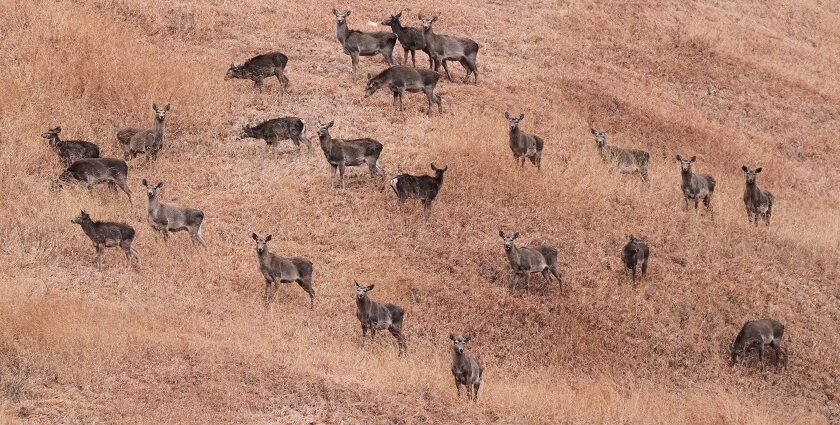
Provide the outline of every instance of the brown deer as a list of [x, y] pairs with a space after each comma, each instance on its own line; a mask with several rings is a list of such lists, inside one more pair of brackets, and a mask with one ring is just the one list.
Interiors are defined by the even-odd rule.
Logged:
[[452, 347], [451, 352], [452, 360], [451, 371], [454, 377], [459, 400], [461, 396], [461, 385], [466, 386], [467, 399], [477, 403], [478, 392], [482, 381], [484, 367], [481, 362], [469, 356], [465, 351], [465, 344], [471, 340], [471, 336], [467, 335], [462, 337], [450, 333], [449, 337], [452, 342]]
[[774, 198], [773, 194], [769, 190], [759, 188], [756, 183], [756, 175], [762, 171], [762, 166], [753, 170], [742, 164], [742, 169], [745, 173], [746, 183], [743, 199], [746, 209], [748, 217], [748, 221], [753, 222], [758, 225], [759, 216], [762, 216], [767, 226], [769, 226], [773, 208]]
[[432, 202], [436, 197], [443, 183], [444, 174], [449, 167], [437, 168], [432, 162], [431, 167], [436, 176], [401, 174], [391, 179], [390, 184], [392, 188], [398, 197], [400, 203], [403, 204], [410, 198], [415, 198], [420, 200], [424, 211], [424, 215], [427, 219], [431, 213], [431, 206]]
[[382, 54], [389, 66], [393, 66], [397, 64], [393, 57], [393, 50], [397, 40], [397, 35], [392, 33], [384, 32], [378, 32], [366, 33], [361, 31], [349, 29], [346, 20], [351, 14], [349, 10], [341, 14], [333, 7], [332, 12], [336, 19], [336, 35], [342, 46], [345, 53], [351, 56], [352, 72], [355, 75], [359, 60], [359, 56], [372, 56], [378, 54]]
[[331, 182], [334, 187], [336, 169], [340, 174], [341, 189], [345, 190], [345, 166], [356, 166], [367, 164], [372, 178], [384, 175], [384, 170], [380, 167], [378, 160], [384, 145], [370, 138], [352, 139], [333, 139], [328, 131], [334, 124], [333, 120], [324, 125], [319, 120], [316, 124], [317, 133], [319, 137], [321, 146], [327, 160], [331, 167]]
[[460, 62], [464, 68], [466, 72], [463, 82], [467, 83], [471, 74], [473, 74], [475, 79], [475, 84], [478, 84], [478, 74], [476, 64], [476, 57], [480, 46], [474, 41], [468, 38], [439, 35], [433, 32], [433, 23], [437, 21], [437, 15], [431, 18], [427, 18], [418, 13], [418, 19], [422, 22], [426, 47], [434, 64], [434, 70], [437, 72], [442, 64], [450, 82], [453, 81], [450, 72], [446, 63], [447, 61], [456, 60]]
[[764, 368], [763, 357], [764, 347], [769, 344], [776, 354], [775, 365], [777, 372], [781, 362], [786, 369], [788, 360], [786, 352], [781, 345], [784, 332], [784, 325], [777, 321], [772, 319], [763, 319], [761, 320], [747, 321], [743, 326], [733, 342], [730, 346], [730, 363], [734, 366], [737, 362], [739, 356], [752, 350], [757, 350], [760, 364]]
[[164, 140], [165, 118], [167, 113], [170, 109], [169, 103], [160, 109], [155, 102], [151, 107], [155, 114], [154, 125], [153, 129], [126, 128], [121, 130], [117, 133], [118, 144], [125, 156], [126, 161], [132, 159], [141, 153], [147, 154], [147, 159], [156, 159], [159, 152], [163, 148]]
[[118, 223], [98, 221], [93, 221], [87, 212], [82, 210], [79, 216], [70, 221], [73, 223], [79, 224], [86, 235], [90, 238], [96, 251], [96, 262], [97, 270], [101, 271], [102, 263], [102, 257], [105, 248], [119, 246], [125, 253], [128, 263], [129, 270], [131, 267], [131, 258], [133, 257], [137, 260], [139, 265], [140, 259], [139, 253], [132, 246], [135, 235], [135, 230], [129, 225], [122, 223]]
[[125, 161], [112, 158], [90, 158], [77, 160], [64, 171], [53, 184], [53, 190], [61, 189], [65, 184], [84, 184], [90, 190], [95, 184], [106, 183], [115, 191], [118, 186], [128, 197], [129, 201], [133, 206], [132, 193], [127, 183], [127, 177], [128, 167]]
[[689, 210], [689, 200], [694, 200], [695, 211], [697, 211], [700, 199], [702, 199], [704, 205], [708, 211], [711, 211], [711, 202], [717, 181], [710, 175], [706, 174], [697, 174], [692, 172], [692, 165], [696, 160], [696, 155], [689, 158], [684, 158], [680, 155], [676, 155], [676, 160], [680, 163], [682, 180], [681, 187], [684, 195], [685, 205], [685, 209]]
[[310, 301], [309, 308], [313, 310], [315, 293], [312, 280], [313, 268], [312, 262], [307, 259], [299, 257], [280, 257], [268, 251], [267, 244], [273, 238], [270, 234], [263, 238], [259, 237], [255, 232], [251, 236], [255, 243], [260, 270], [265, 280], [265, 289], [264, 298], [265, 306], [268, 307], [273, 300], [280, 283], [286, 283], [297, 282], [302, 289], [309, 295]]
[[631, 234], [628, 242], [623, 249], [621, 257], [627, 271], [632, 271], [632, 281], [634, 285], [636, 281], [636, 272], [637, 266], [641, 268], [642, 277], [646, 276], [649, 255], [650, 253], [649, 248], [644, 237], [637, 237]]
[[386, 87], [392, 92], [394, 106], [399, 100], [399, 107], [400, 111], [404, 111], [403, 100], [404, 92], [424, 92], [427, 98], [428, 106], [427, 115], [431, 116], [432, 104], [436, 103], [441, 114], [442, 112], [442, 99], [435, 91], [436, 85], [439, 79], [439, 74], [430, 70], [399, 66], [394, 66], [384, 70], [376, 76], [372, 76], [368, 73], [368, 81], [365, 91], [365, 97], [369, 97], [382, 87]]
[[[393, 32], [396, 34], [399, 41], [404, 50], [404, 54], [403, 65], [408, 66], [407, 62], [409, 51], [411, 54], [412, 62], [414, 67], [416, 67], [416, 62], [415, 53], [417, 49], [423, 51], [428, 55], [428, 51], [426, 47], [423, 29], [402, 26], [400, 19], [403, 11], [401, 11], [395, 15], [392, 15], [381, 24], [391, 27]], [[433, 62], [429, 54], [429, 68], [433, 68]]]
[[59, 134], [63, 130], [59, 125], [42, 134], [41, 137], [48, 140], [50, 146], [63, 162], [65, 166], [68, 166], [76, 160], [90, 158], [101, 158], [101, 153], [100, 148], [96, 144], [82, 140], [68, 140], [64, 141], [60, 139]]
[[550, 285], [552, 274], [557, 280], [562, 294], [563, 288], [562, 279], [557, 267], [557, 250], [550, 246], [544, 245], [540, 245], [532, 247], [517, 247], [515, 241], [519, 236], [518, 231], [511, 235], [507, 235], [504, 231], [500, 230], [498, 235], [502, 238], [506, 255], [510, 263], [513, 273], [511, 280], [512, 290], [515, 290], [517, 280], [522, 277], [526, 277], [526, 289], [530, 291], [530, 277], [531, 273], [541, 273], [545, 280], [547, 285]]
[[273, 76], [277, 78], [282, 87], [283, 92], [287, 91], [289, 83], [289, 79], [285, 76], [284, 71], [288, 61], [288, 57], [282, 53], [278, 52], [272, 52], [252, 57], [243, 64], [238, 66], [234, 63], [231, 64], [225, 76], [224, 80], [235, 79], [249, 79], [253, 81], [255, 86], [262, 94], [263, 88], [263, 79]]
[[520, 167], [524, 166], [525, 159], [528, 158], [539, 170], [544, 143], [543, 139], [538, 136], [520, 131], [519, 125], [525, 116], [523, 112], [519, 117], [513, 117], [507, 112], [504, 113], [510, 127], [509, 136], [509, 145], [515, 160], [520, 163]]
[[405, 338], [402, 332], [403, 321], [405, 312], [403, 308], [390, 303], [384, 304], [371, 301], [367, 293], [374, 289], [374, 285], [362, 286], [354, 280], [356, 295], [357, 317], [360, 322], [362, 330], [362, 335], [360, 340], [362, 349], [364, 347], [366, 334], [369, 330], [373, 341], [377, 329], [387, 329], [397, 340], [399, 349], [398, 356], [400, 357], [404, 355], [406, 348]]
[[200, 210], [189, 208], [183, 208], [177, 207], [160, 202], [157, 195], [158, 189], [162, 188], [164, 184], [162, 181], [153, 185], [143, 178], [142, 183], [147, 190], [148, 202], [147, 218], [150, 225], [157, 231], [161, 232], [166, 242], [170, 232], [185, 230], [190, 234], [192, 242], [206, 247], [201, 231], [204, 218], [204, 213]]
[[622, 173], [639, 173], [643, 181], [648, 181], [648, 167], [650, 156], [648, 152], [642, 150], [616, 147], [607, 145], [606, 138], [608, 131], [600, 131], [590, 128], [591, 132], [595, 137], [596, 145], [600, 156], [605, 163], [613, 165]]

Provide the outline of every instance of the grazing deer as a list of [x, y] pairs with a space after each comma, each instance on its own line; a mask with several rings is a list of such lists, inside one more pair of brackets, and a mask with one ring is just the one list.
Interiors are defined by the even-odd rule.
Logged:
[[334, 120], [322, 125], [319, 119], [316, 125], [321, 147], [331, 168], [331, 182], [334, 187], [335, 173], [338, 168], [340, 175], [341, 189], [345, 190], [345, 166], [358, 166], [367, 163], [372, 179], [377, 175], [384, 175], [384, 171], [377, 162], [383, 148], [382, 144], [375, 140], [369, 138], [355, 139], [333, 139], [328, 131], [334, 124]]
[[452, 361], [451, 370], [454, 377], [458, 397], [460, 400], [461, 394], [461, 385], [465, 386], [468, 400], [476, 402], [484, 370], [484, 366], [480, 362], [466, 354], [464, 345], [472, 339], [469, 335], [461, 337], [450, 334], [449, 337], [453, 344], [451, 349]]
[[756, 184], [756, 175], [762, 171], [762, 166], [751, 171], [746, 165], [742, 165], [742, 169], [746, 175], [746, 184], [743, 198], [747, 213], [748, 221], [753, 222], [758, 225], [759, 216], [762, 216], [767, 226], [769, 226], [772, 213], [774, 198], [771, 192], [765, 189], [760, 189]]
[[238, 67], [235, 63], [231, 64], [224, 78], [225, 80], [234, 79], [249, 79], [253, 81], [255, 86], [262, 94], [263, 88], [263, 79], [275, 75], [282, 87], [283, 93], [287, 90], [289, 83], [288, 78], [283, 74], [289, 57], [279, 52], [272, 52], [253, 57]]
[[447, 171], [448, 167], [438, 168], [432, 162], [431, 167], [436, 176], [402, 174], [395, 177], [389, 183], [398, 197], [400, 203], [404, 204], [408, 198], [415, 198], [421, 201], [423, 208], [425, 217], [428, 218], [431, 213], [431, 205], [438, 193], [443, 183], [444, 172]]
[[591, 133], [594, 135], [598, 151], [602, 159], [606, 163], [615, 165], [621, 173], [639, 173], [644, 181], [648, 181], [648, 167], [650, 155], [648, 152], [642, 150], [616, 147], [607, 145], [606, 138], [608, 131], [598, 131], [591, 127]]
[[778, 372], [780, 360], [787, 369], [788, 358], [786, 352], [781, 346], [784, 330], [784, 325], [777, 321], [772, 319], [763, 319], [761, 320], [747, 321], [743, 326], [733, 342], [730, 346], [730, 363], [733, 367], [737, 362], [739, 356], [754, 349], [758, 351], [759, 361], [763, 369], [764, 366], [763, 359], [763, 352], [766, 345], [770, 345], [776, 354], [775, 366]]
[[101, 183], [107, 183], [114, 191], [118, 186], [128, 197], [129, 201], [133, 206], [132, 193], [127, 183], [127, 177], [128, 167], [125, 161], [111, 158], [89, 158], [77, 160], [66, 169], [58, 178], [54, 183], [53, 188], [58, 189], [67, 184], [83, 183], [90, 190], [92, 186]]
[[474, 74], [475, 82], [478, 85], [478, 74], [476, 64], [476, 57], [480, 46], [474, 41], [468, 38], [454, 37], [434, 34], [433, 29], [433, 24], [437, 19], [437, 15], [430, 18], [423, 17], [421, 13], [417, 15], [422, 24], [423, 28], [424, 38], [427, 50], [433, 62], [435, 71], [438, 71], [442, 64], [450, 83], [452, 80], [446, 61], [453, 60], [459, 61], [464, 68], [466, 72], [463, 82], [467, 83], [471, 74]]
[[239, 137], [240, 139], [249, 138], [262, 139], [267, 143], [270, 149], [275, 149], [278, 141], [290, 139], [300, 152], [302, 143], [307, 146], [307, 152], [311, 152], [311, 142], [307, 136], [304, 121], [296, 117], [286, 116], [265, 121], [255, 126], [244, 125]]
[[361, 324], [362, 334], [360, 341], [363, 349], [366, 335], [369, 330], [373, 341], [377, 329], [387, 329], [397, 340], [399, 349], [398, 356], [400, 357], [404, 355], [406, 348], [406, 342], [402, 330], [403, 321], [405, 312], [404, 309], [396, 305], [388, 303], [384, 304], [371, 301], [367, 293], [374, 288], [374, 284], [364, 287], [354, 280], [356, 292], [355, 296], [357, 309], [356, 315]]
[[393, 94], [393, 104], [395, 105], [398, 99], [400, 112], [404, 110], [403, 101], [403, 95], [405, 91], [412, 92], [418, 92], [423, 91], [427, 97], [428, 104], [427, 115], [431, 116], [432, 106], [432, 102], [436, 103], [439, 109], [439, 113], [442, 113], [442, 98], [434, 92], [440, 76], [434, 71], [401, 66], [394, 66], [384, 70], [375, 76], [368, 75], [368, 81], [365, 91], [365, 98], [373, 94], [383, 86], [387, 87]]
[[393, 57], [393, 50], [397, 40], [397, 35], [386, 32], [376, 32], [368, 33], [356, 30], [349, 30], [346, 20], [352, 12], [338, 13], [334, 7], [331, 12], [335, 15], [336, 21], [336, 33], [345, 53], [351, 56], [352, 72], [355, 75], [359, 59], [359, 56], [372, 56], [378, 54], [382, 54], [389, 66], [395, 66], [396, 62]]
[[684, 195], [685, 205], [685, 209], [689, 210], [689, 200], [694, 200], [695, 212], [698, 208], [699, 201], [701, 198], [706, 209], [711, 211], [711, 200], [716, 185], [716, 181], [711, 175], [705, 174], [696, 174], [692, 172], [692, 164], [696, 159], [696, 155], [689, 158], [684, 158], [680, 155], [676, 155], [676, 160], [681, 164], [681, 174], [682, 180], [681, 187]]
[[139, 253], [131, 246], [135, 236], [135, 230], [129, 225], [123, 223], [119, 223], [96, 221], [92, 221], [89, 215], [86, 211], [82, 210], [80, 215], [70, 221], [75, 224], [79, 224], [86, 235], [90, 238], [96, 251], [96, 260], [97, 270], [101, 271], [103, 251], [107, 247], [115, 247], [119, 246], [125, 253], [128, 263], [129, 270], [131, 267], [131, 257], [135, 257], [139, 266], [140, 258]]
[[635, 286], [636, 280], [636, 268], [640, 266], [642, 277], [646, 276], [649, 254], [649, 248], [644, 237], [637, 237], [631, 234], [628, 242], [623, 249], [621, 258], [626, 268], [626, 271], [632, 271], [632, 281]]
[[206, 247], [205, 242], [201, 233], [204, 216], [203, 212], [199, 210], [191, 208], [181, 208], [173, 206], [160, 202], [157, 196], [157, 190], [164, 186], [164, 182], [159, 182], [153, 185], [149, 183], [146, 179], [142, 179], [142, 185], [147, 188], [148, 202], [148, 210], [147, 219], [152, 228], [162, 233], [165, 241], [168, 241], [169, 232], [185, 230], [189, 232], [193, 243], [198, 243]]
[[424, 51], [429, 57], [429, 68], [433, 68], [433, 63], [426, 47], [423, 30], [411, 27], [403, 27], [400, 21], [402, 11], [394, 15], [392, 15], [381, 24], [391, 27], [393, 32], [396, 34], [399, 41], [404, 50], [404, 56], [403, 63], [406, 67], [409, 51], [411, 54], [413, 66], [416, 67], [416, 61], [415, 54], [416, 50]]
[[540, 170], [541, 157], [544, 145], [543, 139], [538, 136], [520, 131], [519, 125], [525, 116], [523, 112], [518, 118], [511, 117], [509, 113], [505, 111], [505, 117], [509, 124], [510, 129], [509, 138], [509, 144], [515, 160], [523, 167], [526, 157]]
[[81, 140], [70, 140], [64, 141], [60, 140], [59, 134], [63, 129], [59, 126], [48, 130], [40, 136], [48, 141], [50, 146], [63, 162], [65, 166], [68, 166], [78, 159], [95, 158], [100, 158], [100, 148], [96, 144]]
[[557, 280], [562, 294], [563, 290], [562, 278], [557, 267], [557, 250], [550, 246], [544, 245], [540, 245], [532, 247], [517, 247], [514, 242], [519, 236], [518, 231], [511, 235], [507, 235], [501, 229], [498, 234], [502, 238], [506, 255], [512, 268], [513, 274], [511, 280], [512, 290], [515, 290], [517, 280], [524, 276], [526, 279], [526, 289], [530, 292], [530, 273], [541, 273], [545, 280], [547, 285], [550, 285], [552, 274]]
[[268, 307], [273, 300], [280, 283], [286, 283], [297, 282], [302, 289], [310, 296], [310, 309], [314, 309], [314, 302], [315, 292], [312, 281], [313, 265], [310, 260], [300, 257], [280, 257], [267, 251], [267, 243], [273, 238], [270, 234], [261, 239], [256, 233], [252, 233], [251, 237], [255, 241], [260, 270], [264, 277], [266, 282], [264, 297], [265, 306]]
[[147, 159], [156, 159], [159, 152], [163, 146], [164, 140], [165, 118], [167, 113], [170, 109], [170, 105], [166, 104], [163, 108], [159, 108], [154, 102], [151, 109], [155, 112], [154, 127], [151, 129], [127, 128], [120, 130], [117, 134], [118, 144], [125, 156], [126, 161], [134, 158], [138, 154], [143, 153], [147, 153]]

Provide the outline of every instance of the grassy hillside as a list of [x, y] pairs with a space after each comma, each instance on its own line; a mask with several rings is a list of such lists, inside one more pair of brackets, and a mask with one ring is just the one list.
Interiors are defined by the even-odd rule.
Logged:
[[[840, 421], [840, 196], [840, 149], [834, 140], [840, 115], [840, 4], [822, 1], [770, 1], [642, 3], [433, 1], [404, 13], [404, 24], [417, 26], [416, 13], [440, 15], [435, 30], [478, 40], [480, 86], [440, 82], [445, 114], [425, 117], [425, 97], [409, 94], [404, 114], [392, 109], [388, 92], [363, 99], [364, 75], [384, 69], [382, 58], [363, 58], [356, 80], [336, 38], [331, 7], [351, 8], [350, 27], [368, 29], [404, 5], [398, 2], [302, 3], [267, 1], [34, 0], [2, 2], [0, 47], [5, 65], [0, 85], [0, 260], [0, 423], [475, 423], [818, 424]], [[366, 170], [352, 169], [345, 193], [330, 188], [329, 172], [320, 148], [297, 157], [289, 141], [273, 156], [261, 141], [236, 139], [241, 125], [288, 114], [308, 121], [335, 119], [333, 137], [373, 137], [385, 145], [381, 160], [388, 174], [429, 172], [429, 162], [450, 167], [430, 221], [424, 222], [417, 202], [401, 211], [391, 190], [369, 182]], [[131, 162], [129, 176], [135, 205], [104, 187], [50, 192], [50, 183], [63, 169], [39, 134], [60, 123], [63, 139], [88, 139], [119, 158], [114, 132], [125, 126], [152, 126], [151, 102], [173, 104], [167, 119], [166, 148], [156, 163]], [[728, 366], [727, 346], [745, 320], [768, 317], [785, 322], [790, 368], [780, 373]], [[498, 229], [521, 232], [521, 243], [551, 243], [559, 249], [566, 294], [535, 279], [531, 294], [506, 289], [509, 272]], [[285, 286], [267, 311], [251, 233], [273, 233], [272, 252], [308, 257], [315, 263], [316, 309], [297, 286]], [[351, 280], [377, 285], [371, 297], [405, 306], [409, 356], [397, 360], [395, 340], [385, 334], [361, 351]], [[142, 178], [165, 181], [161, 201], [204, 209], [207, 250], [195, 250], [182, 232], [165, 243], [147, 224]], [[84, 207], [96, 219], [123, 221], [135, 226], [142, 266], [128, 272], [121, 252], [109, 250], [102, 273], [95, 271], [93, 248], [78, 226], [69, 222]], [[449, 332], [473, 334], [469, 349], [487, 363], [486, 377], [477, 405], [457, 400], [449, 365]], [[272, 49], [288, 54], [289, 95], [270, 79], [261, 95], [244, 80], [222, 81], [229, 64]], [[611, 129], [608, 142], [651, 152], [650, 184], [609, 171], [597, 155], [589, 125]], [[676, 153], [699, 156], [694, 170], [716, 176], [715, 215], [684, 213]], [[526, 113], [522, 128], [546, 139], [542, 172], [513, 166], [503, 112]], [[764, 167], [758, 183], [776, 194], [772, 227], [749, 225], [744, 213], [742, 164]], [[624, 276], [619, 253], [629, 233], [647, 235], [652, 249], [649, 277], [634, 288]]]

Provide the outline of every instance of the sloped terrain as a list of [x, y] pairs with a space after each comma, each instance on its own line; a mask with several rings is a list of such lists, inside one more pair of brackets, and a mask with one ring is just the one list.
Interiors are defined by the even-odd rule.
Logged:
[[[4, 422], [61, 423], [688, 423], [711, 424], [829, 423], [840, 421], [840, 263], [840, 168], [836, 133], [840, 110], [840, 4], [816, 1], [632, 3], [435, 1], [404, 11], [403, 24], [417, 26], [416, 13], [440, 15], [436, 31], [478, 40], [479, 86], [440, 81], [445, 113], [426, 118], [424, 96], [408, 94], [405, 113], [393, 110], [388, 92], [364, 99], [364, 75], [384, 69], [382, 57], [363, 58], [356, 79], [336, 38], [331, 3], [106, 0], [38, 1], [3, 4], [1, 49], [6, 66], [0, 84], [0, 241], [0, 396]], [[272, 155], [261, 141], [236, 139], [242, 125], [286, 114], [304, 118], [314, 138], [314, 121], [334, 119], [333, 137], [373, 137], [385, 145], [381, 160], [388, 174], [429, 172], [429, 162], [450, 167], [428, 223], [416, 202], [401, 210], [390, 188], [369, 181], [366, 170], [351, 169], [346, 193], [330, 188], [329, 171], [319, 148], [298, 157], [288, 140]], [[131, 161], [129, 175], [135, 205], [104, 187], [49, 191], [62, 166], [39, 135], [52, 125], [63, 125], [62, 138], [96, 141], [109, 156], [121, 157], [114, 134], [122, 126], [151, 126], [151, 102], [173, 104], [167, 119], [166, 147], [157, 162]], [[270, 309], [262, 308], [263, 285], [250, 233], [273, 233], [272, 252], [307, 257], [315, 263], [316, 309], [310, 312], [304, 292], [292, 284], [282, 288]], [[768, 316], [783, 322], [790, 365], [782, 372], [728, 365], [728, 345], [744, 321]], [[498, 230], [519, 231], [521, 243], [550, 243], [558, 248], [567, 292], [533, 278], [531, 292], [508, 290], [509, 269]], [[371, 298], [405, 306], [409, 356], [397, 360], [394, 340], [385, 334], [361, 351], [352, 280], [376, 285]], [[142, 178], [165, 181], [161, 201], [204, 209], [207, 250], [194, 249], [183, 232], [164, 242], [147, 224]], [[142, 266], [127, 272], [122, 254], [109, 249], [101, 274], [94, 269], [94, 250], [73, 219], [83, 207], [96, 219], [123, 221], [135, 226]], [[244, 80], [222, 81], [228, 65], [272, 49], [289, 55], [290, 92], [284, 96], [273, 79], [261, 95]], [[456, 399], [449, 364], [449, 332], [474, 336], [468, 348], [488, 365], [478, 404]], [[650, 151], [650, 183], [612, 172], [599, 159], [589, 127], [609, 129], [608, 143]], [[716, 176], [715, 216], [684, 212], [677, 155], [699, 155], [695, 170]], [[523, 129], [546, 139], [542, 171], [513, 166], [503, 112], [524, 113]], [[742, 164], [764, 167], [758, 182], [777, 196], [772, 227], [749, 225], [744, 213]], [[629, 233], [646, 235], [652, 251], [649, 278], [632, 288], [618, 255]], [[404, 4], [363, 1], [351, 3], [350, 27], [370, 29]], [[455, 79], [464, 76], [460, 65], [452, 64]]]

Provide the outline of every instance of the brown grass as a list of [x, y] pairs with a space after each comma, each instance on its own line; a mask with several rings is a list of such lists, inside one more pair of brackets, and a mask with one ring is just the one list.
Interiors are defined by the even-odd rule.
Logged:
[[[362, 99], [363, 79], [351, 80], [348, 60], [335, 39], [330, 3], [111, 0], [2, 2], [4, 78], [0, 79], [0, 241], [0, 392], [1, 422], [279, 423], [421, 423], [718, 424], [825, 423], [840, 420], [840, 288], [840, 197], [836, 127], [840, 111], [840, 7], [831, 2], [605, 3], [430, 1], [421, 11], [440, 15], [438, 32], [468, 35], [483, 45], [478, 58], [481, 86], [440, 83], [446, 114], [425, 118], [422, 96], [410, 95], [405, 113], [392, 111], [388, 94]], [[385, 143], [382, 161], [389, 174], [427, 171], [429, 161], [451, 167], [430, 223], [423, 222], [416, 202], [402, 215], [391, 192], [370, 185], [361, 170], [352, 170], [346, 194], [333, 191], [321, 151], [295, 159], [290, 146], [276, 157], [266, 155], [264, 143], [235, 140], [239, 125], [285, 114], [335, 120], [334, 137], [370, 136]], [[50, 125], [62, 124], [65, 138], [87, 138], [117, 157], [114, 132], [124, 126], [151, 125], [150, 102], [171, 102], [165, 151], [155, 164], [132, 163], [129, 175], [137, 206], [106, 189], [49, 191], [49, 183], [62, 169], [39, 135]], [[569, 291], [562, 297], [555, 288], [510, 294], [504, 284], [509, 271], [497, 233], [499, 228], [519, 230], [523, 241], [556, 244]], [[261, 307], [262, 281], [249, 235], [253, 231], [274, 234], [273, 252], [312, 258], [318, 294], [315, 312], [308, 311], [302, 290], [288, 286], [268, 312]], [[785, 322], [790, 368], [782, 373], [727, 366], [726, 347], [744, 320], [771, 316]], [[146, 224], [141, 178], [167, 181], [162, 200], [205, 209], [208, 251], [194, 253], [183, 233], [166, 244]], [[351, 278], [378, 285], [371, 296], [406, 306], [409, 357], [397, 360], [395, 342], [387, 335], [360, 352]], [[98, 219], [126, 221], [136, 227], [143, 267], [127, 273], [120, 252], [108, 252], [102, 274], [93, 269], [93, 249], [78, 227], [68, 222], [83, 207]], [[476, 406], [456, 400], [448, 362], [448, 333], [474, 334], [470, 348], [487, 362], [486, 380]], [[290, 95], [282, 96], [273, 80], [261, 96], [244, 81], [221, 81], [228, 64], [274, 48], [289, 54]], [[611, 173], [599, 162], [586, 122], [611, 130], [610, 143], [647, 149], [652, 155], [650, 185]], [[699, 155], [698, 169], [717, 176], [716, 218], [683, 212], [675, 153]], [[506, 142], [505, 110], [527, 113], [524, 128], [547, 138], [542, 173], [514, 168]], [[759, 182], [773, 191], [778, 202], [772, 228], [752, 228], [743, 216], [741, 163], [765, 167]], [[617, 255], [628, 233], [647, 234], [653, 250], [650, 277], [635, 289], [624, 279]], [[351, 28], [384, 18], [403, 4], [366, 1], [352, 3]], [[383, 68], [381, 57], [361, 60], [361, 75]]]

